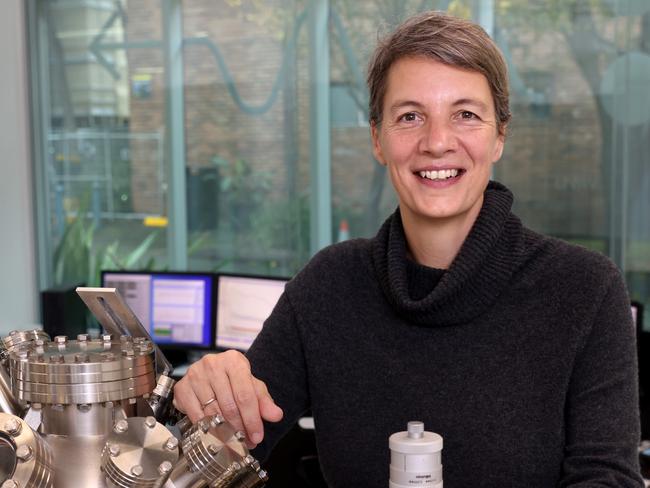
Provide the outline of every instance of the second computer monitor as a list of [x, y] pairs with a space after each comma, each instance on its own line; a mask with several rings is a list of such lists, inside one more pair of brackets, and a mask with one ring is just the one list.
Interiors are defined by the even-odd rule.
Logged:
[[220, 274], [218, 278], [217, 293], [217, 318], [216, 345], [218, 349], [235, 349], [246, 351], [255, 339], [262, 328], [264, 322], [271, 313], [281, 295], [288, 280], [283, 278], [263, 277], [240, 275]]

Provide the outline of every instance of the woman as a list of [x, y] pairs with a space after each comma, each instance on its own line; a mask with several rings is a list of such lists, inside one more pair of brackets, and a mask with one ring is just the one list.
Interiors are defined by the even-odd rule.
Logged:
[[415, 418], [444, 437], [443, 468], [445, 487], [643, 486], [638, 471], [636, 446], [639, 438], [635, 346], [627, 294], [618, 269], [604, 256], [531, 232], [510, 211], [513, 195], [502, 185], [489, 181], [492, 165], [501, 157], [509, 117], [507, 75], [503, 57], [484, 31], [473, 23], [434, 12], [411, 17], [377, 47], [369, 69], [371, 135], [376, 159], [387, 167], [400, 204], [373, 239], [357, 239], [324, 249], [292, 280], [247, 356], [231, 351], [196, 362], [175, 389], [176, 404], [194, 420], [218, 412], [247, 433], [261, 458], [308, 407], [313, 411], [320, 462], [330, 487], [387, 487], [389, 457], [387, 438]]

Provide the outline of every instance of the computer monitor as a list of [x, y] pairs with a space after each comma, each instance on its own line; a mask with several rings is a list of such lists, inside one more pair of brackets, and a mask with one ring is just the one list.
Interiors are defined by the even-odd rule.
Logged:
[[288, 279], [282, 278], [229, 274], [219, 274], [218, 281], [216, 324], [216, 345], [218, 349], [235, 349], [246, 351], [253, 342], [262, 328], [264, 322], [271, 313], [282, 293]]
[[210, 349], [214, 347], [214, 326], [215, 276], [211, 273], [117, 271], [102, 271], [102, 286], [116, 288], [156, 343], [162, 347], [171, 347], [201, 349]]

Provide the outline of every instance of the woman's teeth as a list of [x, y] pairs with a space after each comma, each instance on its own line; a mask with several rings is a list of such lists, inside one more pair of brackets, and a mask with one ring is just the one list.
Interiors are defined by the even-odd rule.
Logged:
[[448, 169], [450, 170], [428, 171], [420, 171], [419, 174], [422, 178], [426, 178], [432, 180], [443, 180], [454, 177], [458, 175], [459, 170], [455, 169]]

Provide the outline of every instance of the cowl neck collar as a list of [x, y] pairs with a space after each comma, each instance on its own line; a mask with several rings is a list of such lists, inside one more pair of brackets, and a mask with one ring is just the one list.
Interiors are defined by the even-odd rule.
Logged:
[[372, 243], [372, 258], [374, 267], [383, 292], [398, 314], [419, 325], [432, 326], [442, 326], [466, 323], [481, 314], [491, 306], [524, 260], [523, 228], [519, 219], [510, 212], [514, 197], [506, 187], [496, 182], [490, 182], [485, 190], [483, 204], [478, 217], [455, 259], [431, 292], [419, 300], [413, 300], [409, 295], [407, 264], [407, 244], [399, 208], [385, 221]]

